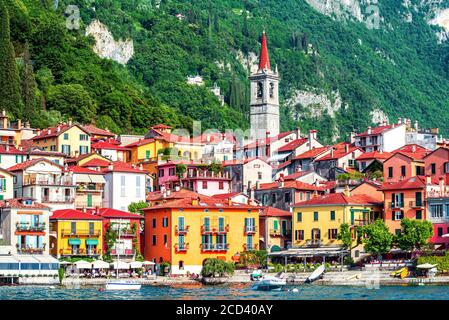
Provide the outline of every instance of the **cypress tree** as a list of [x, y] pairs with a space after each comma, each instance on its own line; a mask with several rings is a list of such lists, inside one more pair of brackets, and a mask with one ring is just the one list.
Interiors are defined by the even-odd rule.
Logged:
[[11, 42], [10, 33], [9, 13], [3, 0], [0, 0], [0, 86], [1, 90], [0, 99], [0, 108], [11, 112], [16, 116], [20, 116], [22, 105], [20, 93], [20, 84], [17, 66], [15, 60], [14, 48]]
[[23, 60], [24, 64], [22, 80], [22, 93], [24, 104], [23, 116], [24, 120], [30, 121], [32, 119], [35, 112], [36, 102], [36, 82], [32, 64], [31, 61], [28, 43], [26, 43], [23, 56]]

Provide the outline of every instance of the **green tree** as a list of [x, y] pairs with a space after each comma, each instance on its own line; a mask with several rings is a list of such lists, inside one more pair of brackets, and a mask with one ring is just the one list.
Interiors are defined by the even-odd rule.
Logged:
[[145, 211], [141, 210], [149, 207], [149, 205], [147, 202], [143, 201], [138, 201], [140, 202], [134, 202], [128, 205], [128, 211], [134, 213], [139, 214], [143, 216]]
[[394, 237], [389, 231], [383, 220], [378, 219], [374, 222], [362, 228], [365, 235], [365, 237], [363, 240], [364, 247], [366, 252], [379, 255], [388, 252], [391, 248], [393, 241]]
[[399, 247], [403, 250], [408, 251], [412, 251], [416, 249], [420, 249], [428, 243], [433, 234], [433, 226], [431, 222], [427, 221], [412, 220], [407, 218], [401, 220], [401, 233], [396, 236], [396, 241]]
[[42, 93], [42, 106], [43, 110], [47, 110], [47, 102], [48, 92], [51, 85], [53, 85], [54, 81], [55, 80], [51, 70], [49, 68], [45, 67], [40, 69], [36, 72], [36, 81], [38, 85], [38, 87]]
[[6, 110], [11, 112], [15, 117], [20, 117], [23, 108], [20, 91], [20, 84], [18, 71], [15, 59], [15, 52], [10, 36], [10, 22], [9, 13], [4, 1], [0, 0], [0, 86], [1, 90], [0, 99], [0, 108], [4, 108]]
[[37, 87], [30, 55], [28, 42], [26, 43], [23, 55], [23, 62], [22, 87], [22, 94], [23, 98], [24, 106], [22, 117], [25, 120], [30, 121], [34, 118], [36, 111], [36, 91]]
[[340, 226], [340, 230], [337, 235], [337, 239], [341, 241], [346, 249], [347, 249], [351, 250], [352, 248], [353, 238], [352, 240], [352, 235], [350, 227], [348, 223], [342, 223]]
[[215, 258], [211, 258], [206, 260], [203, 266], [201, 273], [203, 277], [220, 277], [229, 276], [233, 274], [234, 272], [234, 263], [230, 262], [227, 262], [220, 259]]

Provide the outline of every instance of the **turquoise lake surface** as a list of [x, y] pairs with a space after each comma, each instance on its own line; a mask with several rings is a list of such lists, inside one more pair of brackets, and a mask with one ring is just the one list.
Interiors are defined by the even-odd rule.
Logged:
[[383, 286], [377, 289], [370, 289], [363, 286], [341, 286], [307, 285], [295, 286], [283, 291], [255, 291], [249, 286], [241, 286], [225, 285], [227, 286], [182, 287], [154, 286], [144, 286], [138, 291], [100, 291], [100, 286], [85, 286], [69, 288], [57, 286], [18, 286], [12, 287], [4, 286], [0, 287], [0, 300], [201, 300], [207, 299], [214, 300], [243, 299], [278, 300], [324, 300], [328, 299], [347, 300], [410, 300], [414, 299], [425, 300], [449, 300], [449, 287], [432, 285], [418, 286]]

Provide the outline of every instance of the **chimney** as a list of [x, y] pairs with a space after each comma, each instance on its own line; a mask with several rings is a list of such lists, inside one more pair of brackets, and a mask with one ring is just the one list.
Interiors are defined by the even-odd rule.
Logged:
[[431, 176], [426, 176], [426, 184], [429, 185], [431, 184]]
[[9, 144], [8, 143], [5, 147], [6, 152], [9, 152], [10, 148]]
[[108, 166], [108, 170], [111, 171], [113, 170], [113, 165], [111, 162]]
[[334, 156], [334, 148], [332, 147], [330, 151], [330, 154], [331, 160]]
[[48, 129], [47, 132], [48, 135], [52, 134], [51, 133], [51, 129]]
[[299, 126], [296, 130], [297, 139], [300, 139], [301, 137], [301, 132]]
[[412, 152], [416, 152], [416, 146], [414, 145], [412, 145]]
[[345, 144], [345, 153], [348, 153], [349, 151], [349, 144]]
[[345, 192], [343, 192], [346, 197], [350, 197], [351, 195], [350, 190], [348, 185], [346, 185], [344, 191]]
[[61, 130], [61, 128], [58, 124], [57, 131], [58, 132], [62, 131]]
[[19, 119], [17, 121], [17, 129], [21, 130], [22, 128], [22, 121], [23, 120]]
[[69, 118], [68, 121], [67, 125], [68, 123], [68, 126], [72, 126], [72, 118]]
[[39, 136], [41, 133], [41, 129], [38, 128], [36, 131], [36, 135]]
[[178, 185], [175, 186], [175, 191], [178, 192], [180, 191], [180, 186]]
[[419, 121], [415, 120], [414, 124], [414, 128], [417, 132], [419, 128], [418, 126], [418, 122]]
[[171, 190], [169, 189], [167, 189], [166, 193], [167, 197], [171, 195]]
[[411, 127], [411, 121], [408, 117], [406, 120], [406, 127], [409, 128]]
[[164, 187], [164, 191], [163, 189], [162, 194], [163, 198], [166, 198], [167, 196], [167, 191]]
[[371, 126], [369, 126], [367, 132], [369, 134], [373, 133], [372, 132], [372, 130]]
[[355, 132], [351, 132], [350, 135], [350, 142], [351, 144], [355, 143], [355, 138], [356, 134]]
[[398, 123], [399, 125], [402, 124], [402, 118], [398, 117]]
[[139, 164], [139, 170], [142, 171], [143, 171], [143, 165], [141, 164]]
[[29, 129], [30, 128], [30, 124], [29, 121], [26, 121], [25, 124], [25, 128]]

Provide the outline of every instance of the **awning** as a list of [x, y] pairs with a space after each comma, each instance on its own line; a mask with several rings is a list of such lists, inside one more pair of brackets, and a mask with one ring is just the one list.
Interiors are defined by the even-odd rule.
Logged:
[[135, 269], [142, 268], [142, 264], [143, 266], [142, 262], [136, 261], [131, 261], [133, 262], [129, 262], [131, 263], [129, 264], [132, 269]]
[[141, 264], [146, 265], [155, 265], [155, 263], [151, 261], [145, 261]]
[[271, 252], [278, 252], [282, 251], [281, 247], [277, 246], [278, 245], [273, 245], [271, 248]]
[[75, 265], [77, 269], [90, 269], [92, 268], [92, 264], [89, 262], [82, 260], [80, 260], [74, 263], [74, 265]]
[[106, 262], [101, 260], [97, 260], [92, 263], [92, 267], [95, 269], [109, 269], [110, 266], [109, 263]]
[[274, 155], [268, 159], [268, 162], [273, 162], [285, 159], [286, 158], [290, 155], [291, 155], [292, 152], [288, 152], [290, 153], [279, 153]]
[[118, 262], [111, 263], [111, 266], [115, 269], [128, 269], [130, 268], [129, 264], [121, 261], [116, 261]]
[[98, 245], [98, 239], [86, 239], [86, 245]]
[[15, 137], [16, 133], [14, 131], [4, 130], [0, 130], [0, 136], [13, 137]]
[[79, 239], [74, 238], [70, 238], [69, 241], [69, 245], [79, 245], [81, 244], [81, 240]]
[[106, 181], [103, 176], [103, 175], [90, 174], [89, 177], [92, 183], [98, 183], [105, 184], [106, 182]]
[[91, 181], [88, 174], [76, 174], [75, 179], [76, 177], [76, 182], [79, 183], [90, 183]]
[[431, 269], [437, 266], [435, 263], [435, 265], [428, 263], [423, 264], [417, 265], [417, 268], [422, 269]]

